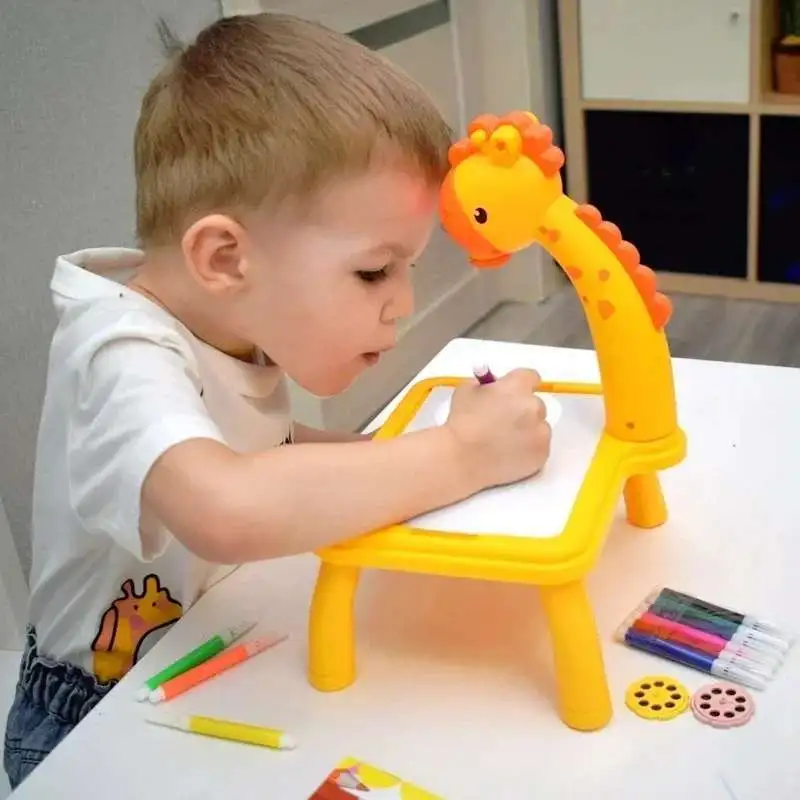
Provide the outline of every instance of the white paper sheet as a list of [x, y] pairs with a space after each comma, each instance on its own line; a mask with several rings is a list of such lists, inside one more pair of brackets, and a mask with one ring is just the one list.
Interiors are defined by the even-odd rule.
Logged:
[[[461, 502], [417, 517], [409, 522], [410, 526], [439, 532], [545, 538], [559, 535], [563, 530], [593, 456], [604, 425], [604, 410], [601, 396], [559, 395], [557, 401], [548, 405], [548, 415], [552, 407], [558, 424], [553, 425], [553, 436], [550, 461], [539, 475], [512, 485], [486, 490]], [[446, 419], [453, 390], [448, 387], [440, 387], [433, 390], [405, 432], [410, 432], [443, 424]]]

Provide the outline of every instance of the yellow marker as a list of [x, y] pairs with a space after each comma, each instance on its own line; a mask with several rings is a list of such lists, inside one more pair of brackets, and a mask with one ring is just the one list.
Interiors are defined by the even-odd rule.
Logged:
[[198, 734], [277, 749], [293, 749], [297, 746], [293, 737], [279, 730], [248, 724], [202, 716], [190, 715], [166, 716], [160, 715], [146, 719], [152, 724]]

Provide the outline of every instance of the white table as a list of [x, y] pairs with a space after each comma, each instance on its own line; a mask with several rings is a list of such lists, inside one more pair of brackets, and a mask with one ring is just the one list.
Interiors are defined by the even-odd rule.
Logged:
[[[709, 800], [789, 800], [800, 796], [800, 659], [794, 652], [773, 684], [757, 697], [756, 717], [743, 728], [724, 731], [702, 726], [689, 712], [673, 722], [647, 722], [624, 707], [624, 691], [631, 682], [646, 674], [669, 673], [693, 691], [706, 681], [706, 676], [612, 643], [612, 631], [655, 585], [664, 584], [800, 629], [800, 370], [676, 359], [680, 420], [689, 438], [689, 456], [682, 465], [662, 475], [671, 521], [655, 532], [636, 531], [619, 521], [589, 582], [604, 647], [616, 713], [609, 727], [594, 734], [572, 732], [561, 723], [554, 709], [550, 646], [534, 588], [391, 573], [365, 572], [357, 597], [359, 676], [352, 688], [337, 694], [318, 694], [305, 678], [307, 610], [318, 561], [308, 556], [244, 567], [213, 588], [96, 709], [15, 794], [14, 798], [237, 798], [305, 800], [340, 757], [354, 755], [453, 800], [549, 798], [659, 800], [681, 796]], [[134, 702], [133, 695], [144, 679], [224, 625], [252, 613], [262, 620], [258, 631], [287, 631], [291, 638], [284, 644], [161, 708], [244, 719], [290, 730], [301, 744], [295, 752], [277, 752], [156, 728], [142, 721], [154, 709]], [[593, 352], [460, 339], [449, 344], [417, 377], [469, 373], [474, 360], [486, 361], [499, 373], [518, 365], [536, 367], [546, 379], [591, 381], [599, 379]]]

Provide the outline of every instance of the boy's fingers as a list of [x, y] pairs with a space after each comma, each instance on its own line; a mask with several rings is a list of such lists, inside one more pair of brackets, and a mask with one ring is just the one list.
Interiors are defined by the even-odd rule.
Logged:
[[516, 368], [503, 377], [507, 381], [517, 384], [522, 388], [531, 391], [535, 391], [541, 382], [541, 375], [534, 369]]

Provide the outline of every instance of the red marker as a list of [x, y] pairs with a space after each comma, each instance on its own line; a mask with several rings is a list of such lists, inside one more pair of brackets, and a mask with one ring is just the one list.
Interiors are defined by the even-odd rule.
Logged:
[[489, 367], [485, 364], [473, 366], [473, 373], [478, 382], [483, 385], [493, 383], [496, 379]]

